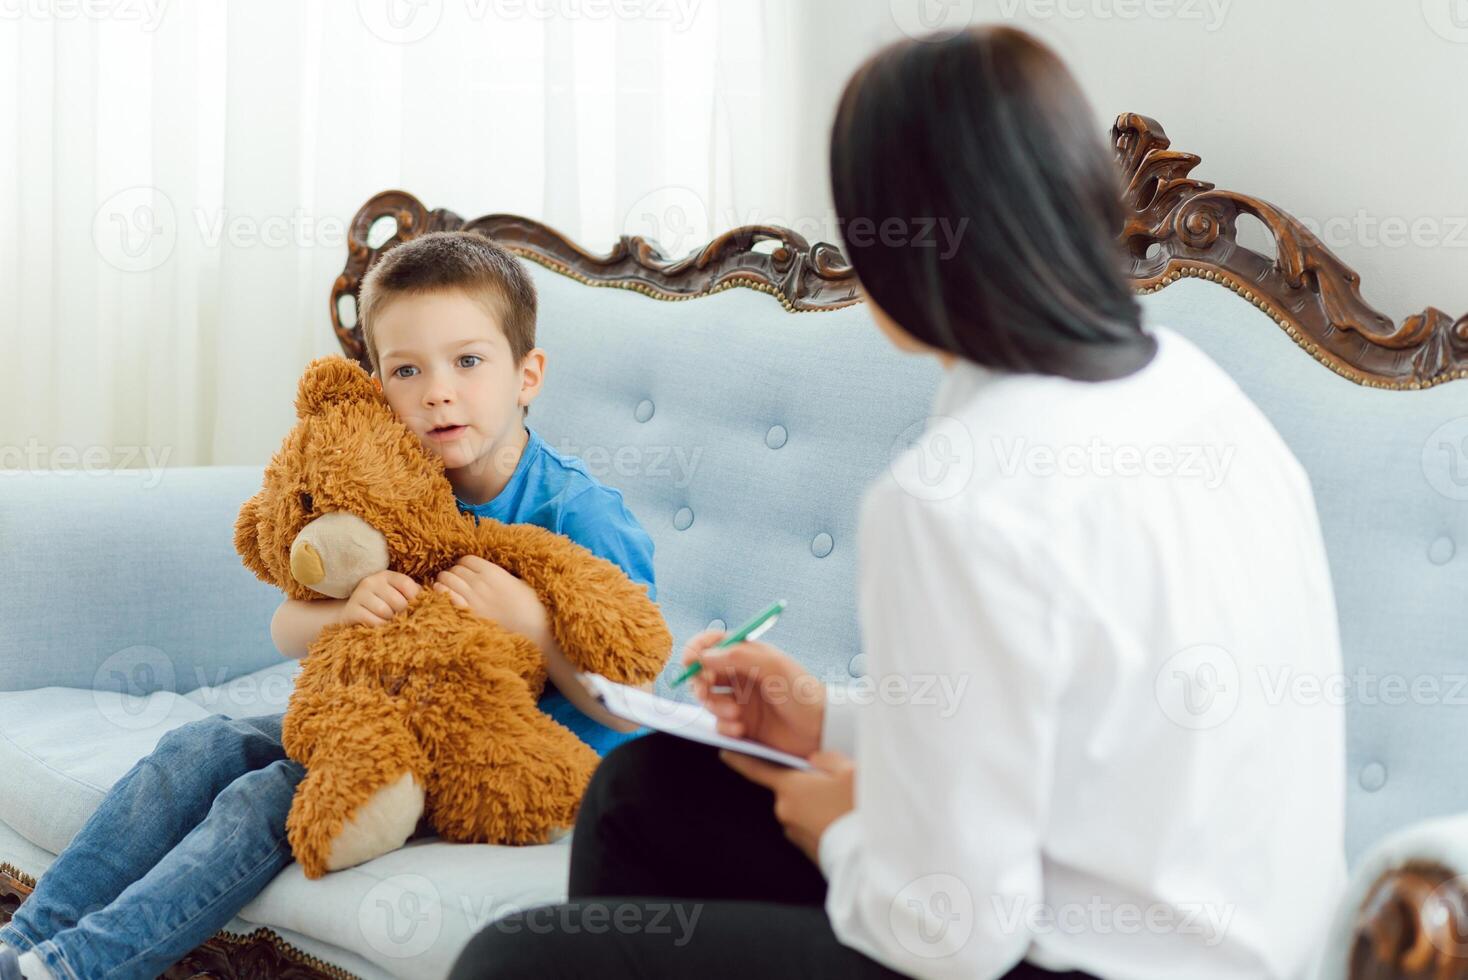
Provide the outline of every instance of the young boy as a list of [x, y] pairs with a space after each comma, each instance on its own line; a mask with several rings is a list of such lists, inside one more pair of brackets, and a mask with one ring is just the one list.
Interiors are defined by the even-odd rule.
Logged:
[[[280, 742], [281, 715], [236, 720], [216, 715], [172, 730], [114, 786], [0, 935], [0, 980], [153, 978], [219, 929], [292, 861], [284, 823], [304, 768], [286, 756]], [[461, 511], [510, 523], [532, 523], [563, 534], [619, 566], [655, 598], [652, 542], [615, 490], [598, 483], [577, 459], [560, 456], [525, 425], [524, 416], [542, 388], [546, 357], [534, 344], [537, 301], [533, 283], [516, 257], [474, 233], [432, 233], [389, 251], [364, 279], [359, 314], [373, 375], [394, 411], [443, 462]], [[579, 684], [548, 628], [546, 614], [533, 590], [506, 571], [478, 557], [465, 557], [431, 584], [461, 606], [532, 638], [541, 646], [549, 678], [540, 706], [602, 754], [631, 737], [626, 724], [605, 714]], [[272, 619], [271, 636], [283, 655], [301, 657], [324, 626], [342, 621], [380, 626], [404, 607], [420, 586], [408, 577], [387, 570], [367, 578], [346, 600], [284, 601]]]

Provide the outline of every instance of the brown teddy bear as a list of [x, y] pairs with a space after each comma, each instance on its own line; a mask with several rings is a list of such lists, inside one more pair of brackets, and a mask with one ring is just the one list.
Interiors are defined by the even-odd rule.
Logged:
[[430, 587], [436, 575], [466, 555], [478, 555], [510, 571], [536, 589], [565, 656], [577, 667], [629, 685], [653, 680], [671, 653], [671, 638], [656, 604], [619, 569], [562, 536], [538, 527], [479, 520], [459, 511], [441, 459], [427, 452], [393, 412], [365, 370], [342, 357], [312, 361], [298, 385], [295, 425], [265, 470], [263, 489], [243, 505], [235, 526], [235, 546], [249, 569], [293, 598], [347, 597], [363, 577], [390, 567], [426, 587], [385, 626], [344, 624], [327, 627], [310, 647], [286, 710], [282, 740], [287, 754], [307, 768], [287, 821], [289, 844], [309, 879], [401, 847], [425, 813], [440, 836], [453, 842], [539, 843], [571, 824], [598, 757], [583, 741], [536, 707], [547, 676], [535, 642], [464, 610]]

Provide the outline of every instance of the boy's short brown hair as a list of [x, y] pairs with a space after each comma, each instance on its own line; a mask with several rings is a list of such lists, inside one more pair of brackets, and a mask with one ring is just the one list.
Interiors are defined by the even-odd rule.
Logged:
[[475, 232], [451, 231], [429, 233], [398, 245], [382, 255], [363, 280], [358, 296], [358, 311], [365, 346], [374, 376], [381, 377], [374, 327], [375, 317], [397, 296], [451, 290], [459, 290], [497, 315], [517, 366], [535, 346], [537, 295], [533, 282], [518, 258], [501, 246]]

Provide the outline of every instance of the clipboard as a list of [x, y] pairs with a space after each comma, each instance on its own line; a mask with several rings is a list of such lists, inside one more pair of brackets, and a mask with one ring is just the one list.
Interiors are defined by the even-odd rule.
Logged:
[[719, 733], [716, 728], [717, 717], [700, 705], [663, 698], [634, 687], [619, 684], [597, 674], [579, 673], [578, 678], [608, 712], [618, 717], [646, 727], [698, 742], [738, 752], [797, 769], [811, 770], [815, 768], [807, 760], [748, 739], [734, 738]]

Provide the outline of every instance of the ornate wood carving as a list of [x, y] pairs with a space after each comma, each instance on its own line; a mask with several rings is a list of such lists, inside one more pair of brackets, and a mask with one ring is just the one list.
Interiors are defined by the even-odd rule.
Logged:
[[[662, 300], [685, 300], [740, 286], [773, 294], [792, 313], [840, 308], [859, 301], [855, 276], [840, 250], [826, 243], [809, 244], [799, 233], [778, 226], [752, 225], [730, 230], [684, 258], [670, 259], [642, 236], [623, 236], [606, 256], [591, 253], [542, 223], [512, 214], [493, 214], [467, 221], [448, 209], [429, 210], [412, 195], [402, 191], [386, 191], [373, 196], [355, 215], [349, 231], [347, 265], [333, 286], [330, 305], [333, 328], [346, 354], [367, 365], [358, 324], [344, 322], [341, 313], [342, 297], [349, 297], [352, 309], [363, 276], [380, 254], [399, 243], [430, 231], [462, 229], [480, 232], [520, 255], [590, 285], [630, 289]], [[397, 231], [375, 248], [369, 244], [369, 229], [382, 218], [396, 219]]]
[[[1170, 141], [1157, 121], [1137, 114], [1122, 114], [1113, 127], [1113, 146], [1126, 180], [1124, 198], [1130, 214], [1121, 235], [1134, 285], [1144, 291], [1160, 288], [1183, 276], [1198, 276], [1228, 285], [1275, 319], [1307, 351], [1340, 374], [1362, 385], [1396, 388], [1418, 388], [1468, 376], [1468, 315], [1457, 319], [1432, 306], [1398, 324], [1366, 303], [1360, 294], [1360, 278], [1299, 221], [1264, 200], [1228, 191], [1189, 177], [1201, 158], [1170, 149]], [[1275, 239], [1275, 256], [1266, 256], [1238, 244], [1235, 219], [1242, 213], [1259, 219]]]
[[1422, 863], [1387, 872], [1375, 883], [1359, 910], [1349, 960], [1350, 980], [1465, 980], [1468, 976], [1468, 889], [1463, 878], [1437, 865]]
[[[1266, 312], [1311, 355], [1351, 381], [1367, 386], [1413, 389], [1468, 376], [1468, 316], [1455, 319], [1432, 306], [1398, 324], [1363, 301], [1358, 276], [1297, 220], [1263, 200], [1223, 190], [1189, 176], [1201, 159], [1173, 149], [1160, 124], [1145, 116], [1124, 113], [1112, 128], [1114, 151], [1124, 173], [1128, 219], [1120, 235], [1137, 289], [1147, 293], [1190, 275], [1222, 283]], [[430, 210], [406, 191], [385, 191], [368, 200], [351, 223], [347, 264], [331, 291], [331, 322], [345, 353], [365, 363], [359, 328], [341, 314], [344, 299], [353, 307], [362, 277], [379, 254], [401, 241], [435, 230], [466, 228], [485, 233], [523, 256], [590, 285], [632, 289], [663, 300], [683, 300], [737, 286], [770, 292], [790, 311], [833, 310], [859, 301], [856, 276], [839, 249], [826, 243], [811, 244], [795, 232], [774, 226], [747, 226], [727, 232], [686, 257], [671, 260], [641, 236], [624, 236], [606, 256], [588, 252], [544, 224], [516, 215], [494, 214], [467, 221], [450, 210]], [[1242, 213], [1258, 218], [1275, 238], [1275, 255], [1266, 256], [1237, 243], [1236, 219]], [[368, 244], [369, 229], [385, 216], [396, 220], [397, 232], [375, 248]]]
[[[255, 980], [266, 977], [288, 980], [356, 980], [355, 975], [296, 949], [271, 930], [260, 928], [246, 935], [220, 931], [161, 975], [166, 980], [186, 980], [190, 978], [207, 977], [217, 980]], [[0, 863], [0, 924], [8, 922], [18, 907], [34, 889], [37, 880], [12, 866]]]

